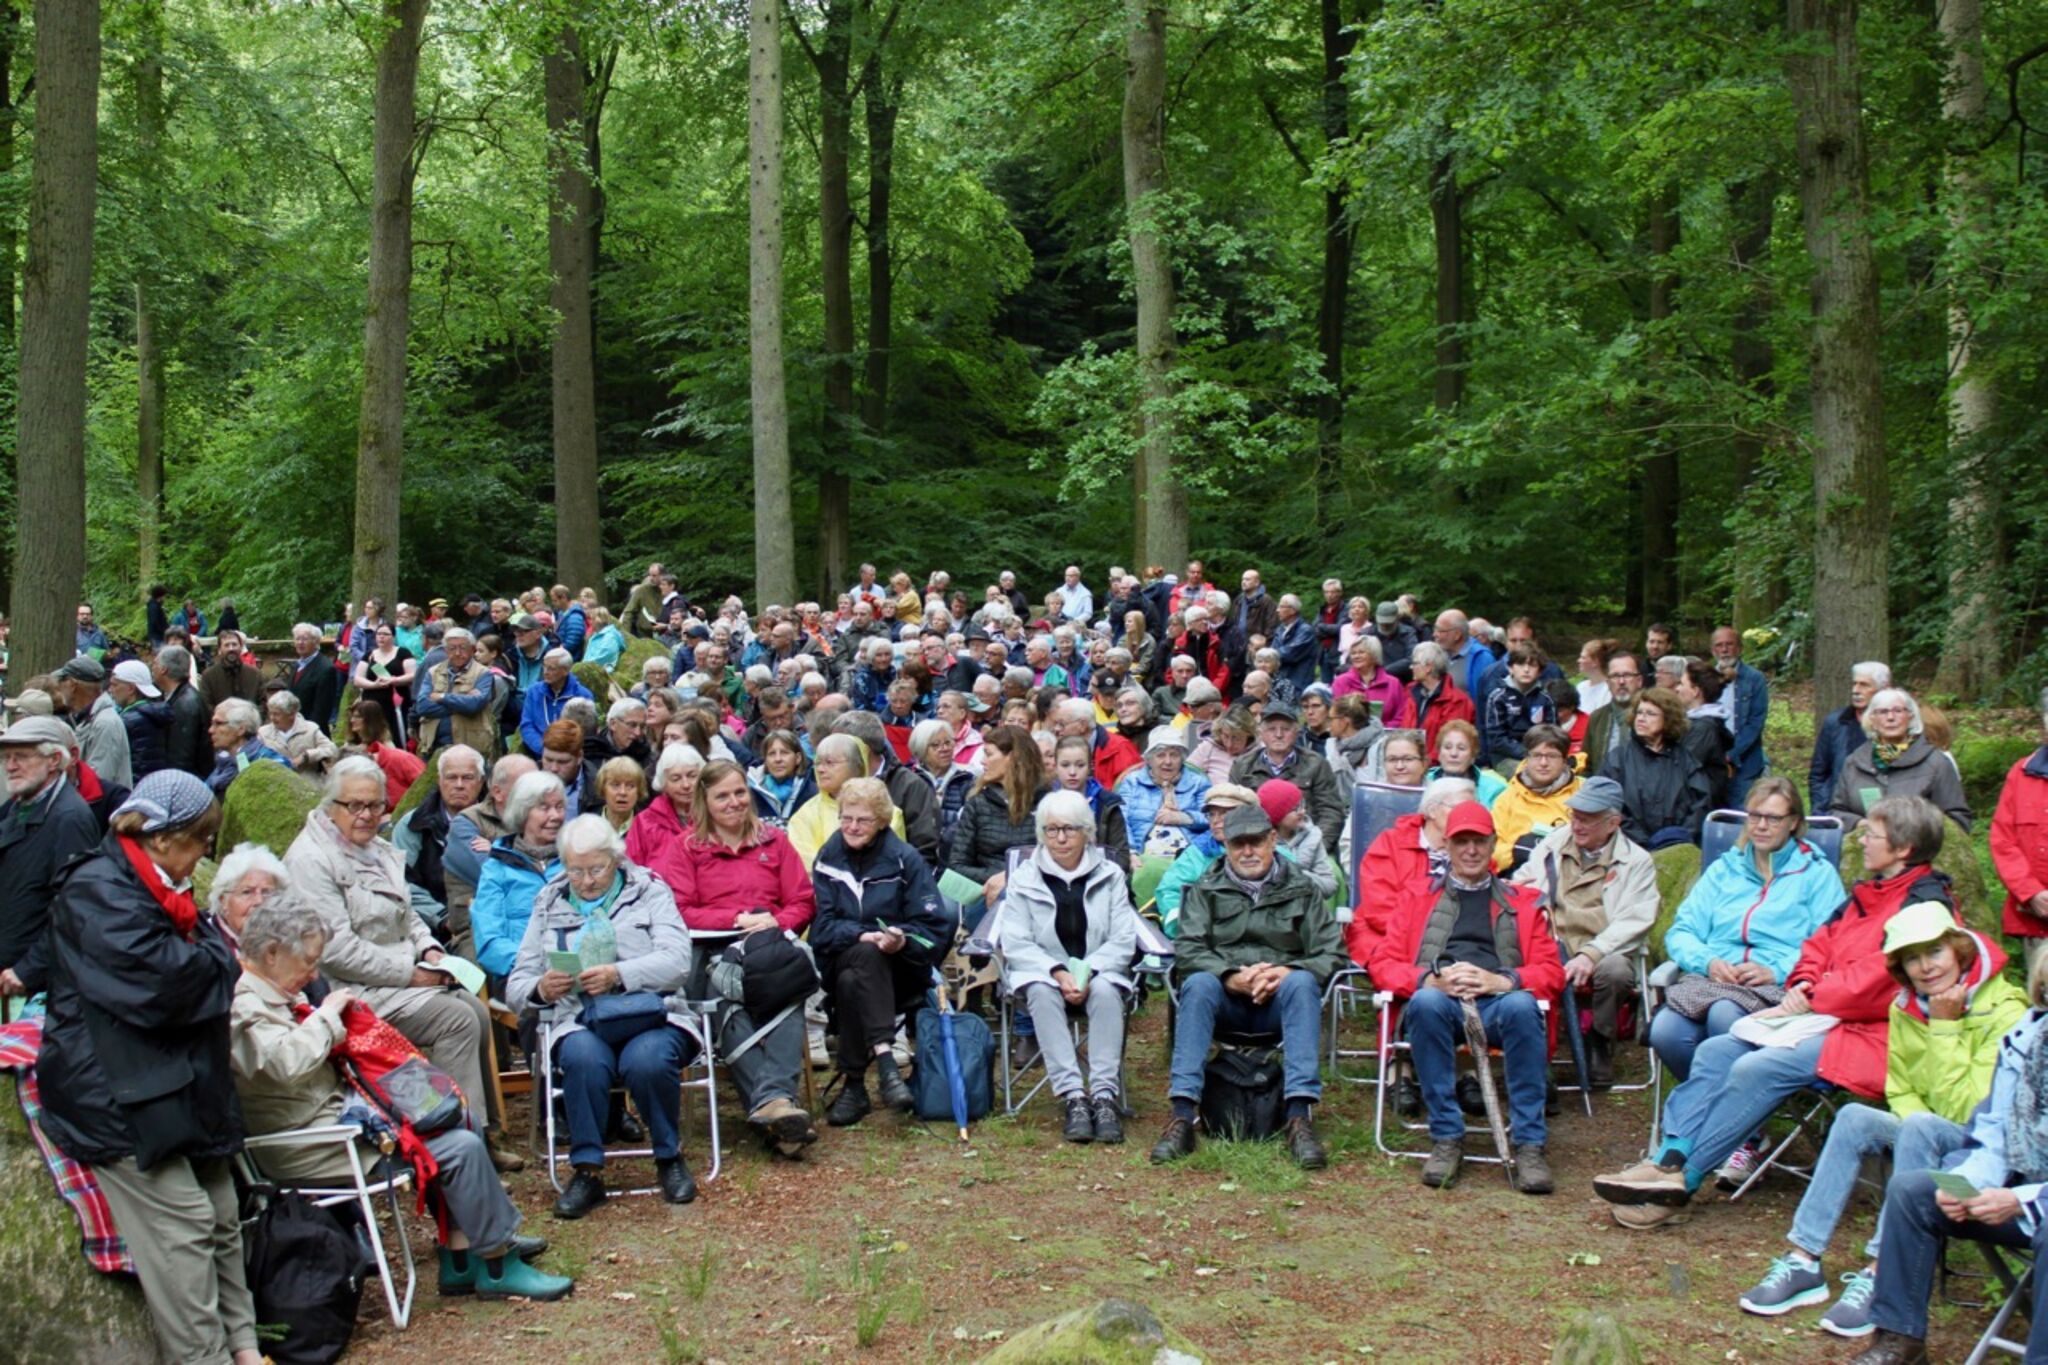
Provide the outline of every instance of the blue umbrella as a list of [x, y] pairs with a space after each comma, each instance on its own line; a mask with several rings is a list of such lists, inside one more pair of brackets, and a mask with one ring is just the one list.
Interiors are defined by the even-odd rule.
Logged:
[[952, 1011], [943, 980], [935, 968], [933, 973], [938, 1005], [943, 1059], [946, 1070], [953, 1114], [959, 1138], [963, 1142], [968, 1141], [968, 1104], [963, 1072], [959, 1058]]

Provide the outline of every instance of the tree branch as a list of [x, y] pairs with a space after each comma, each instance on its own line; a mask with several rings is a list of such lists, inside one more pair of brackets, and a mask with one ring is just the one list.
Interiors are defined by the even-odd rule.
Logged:
[[1281, 139], [1287, 151], [1305, 175], [1313, 173], [1313, 166], [1285, 124], [1272, 93], [1262, 89], [1259, 99], [1269, 121]]

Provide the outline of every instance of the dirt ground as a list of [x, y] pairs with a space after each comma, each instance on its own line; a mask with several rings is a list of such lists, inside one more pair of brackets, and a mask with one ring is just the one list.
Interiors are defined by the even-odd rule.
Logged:
[[[1550, 1150], [1560, 1190], [1546, 1199], [1512, 1193], [1497, 1167], [1469, 1164], [1455, 1187], [1437, 1193], [1419, 1184], [1419, 1162], [1385, 1157], [1373, 1147], [1373, 1087], [1333, 1081], [1318, 1121], [1334, 1155], [1328, 1171], [1304, 1175], [1273, 1144], [1206, 1144], [1189, 1163], [1154, 1169], [1145, 1155], [1165, 1112], [1164, 1009], [1156, 1000], [1137, 1017], [1129, 1053], [1138, 1115], [1122, 1148], [1062, 1144], [1054, 1105], [1044, 1095], [1015, 1118], [983, 1121], [964, 1147], [944, 1128], [879, 1116], [825, 1137], [798, 1163], [771, 1159], [747, 1135], [729, 1097], [724, 1107], [725, 1169], [693, 1205], [675, 1209], [650, 1196], [617, 1199], [581, 1223], [557, 1223], [545, 1213], [553, 1194], [539, 1163], [511, 1180], [516, 1201], [554, 1246], [541, 1264], [579, 1280], [575, 1295], [558, 1305], [476, 1303], [435, 1297], [431, 1253], [421, 1255], [422, 1294], [410, 1329], [395, 1333], [371, 1289], [351, 1360], [617, 1362], [972, 1361], [1021, 1328], [1107, 1295], [1139, 1300], [1220, 1362], [1547, 1361], [1560, 1331], [1588, 1310], [1626, 1324], [1650, 1361], [1815, 1362], [1847, 1359], [1858, 1349], [1816, 1329], [1817, 1308], [1772, 1321], [1743, 1314], [1734, 1303], [1780, 1249], [1801, 1185], [1776, 1176], [1737, 1205], [1712, 1195], [1685, 1227], [1640, 1235], [1615, 1227], [1589, 1189], [1593, 1175], [1637, 1157], [1648, 1132], [1645, 1094], [1599, 1096], [1592, 1119], [1572, 1103], [1553, 1122]], [[1983, 1314], [1944, 1306], [1936, 1310], [1936, 1358], [1962, 1358]], [[1861, 1200], [1835, 1241], [1838, 1253], [1860, 1249], [1876, 1210]], [[694, 1169], [705, 1169], [701, 1105], [685, 1147]], [[651, 1178], [646, 1163], [620, 1163], [613, 1183]], [[1627, 1050], [1622, 1080], [1640, 1077], [1641, 1054]], [[1370, 1036], [1364, 1020], [1347, 1024], [1347, 1043]], [[1467, 1150], [1488, 1147], [1482, 1126]]]

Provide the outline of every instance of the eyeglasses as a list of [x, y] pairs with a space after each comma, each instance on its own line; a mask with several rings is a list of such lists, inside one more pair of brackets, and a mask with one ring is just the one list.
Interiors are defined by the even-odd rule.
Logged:
[[1639, 680], [1643, 675], [1638, 671], [1630, 671], [1622, 672], [1609, 670], [1607, 676], [1610, 681]]
[[386, 804], [380, 800], [370, 800], [368, 801], [336, 801], [334, 804], [354, 818], [361, 819], [373, 814], [381, 815]]
[[585, 882], [609, 878], [616, 870], [615, 864], [607, 862], [598, 866], [583, 868], [564, 866], [564, 874], [570, 881]]
[[1083, 826], [1057, 824], [1044, 826], [1042, 832], [1045, 837], [1061, 839], [1080, 836], [1088, 832]]
[[874, 827], [880, 823], [876, 818], [866, 815], [858, 815], [842, 814], [839, 819], [839, 823], [842, 828], [861, 829]]
[[1791, 822], [1797, 817], [1789, 813], [1750, 812], [1747, 817], [1750, 823], [1762, 826], [1770, 827]]

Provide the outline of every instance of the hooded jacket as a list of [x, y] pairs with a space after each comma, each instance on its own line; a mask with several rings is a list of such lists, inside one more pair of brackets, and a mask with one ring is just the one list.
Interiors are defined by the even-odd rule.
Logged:
[[2029, 1010], [2024, 990], [2001, 976], [2007, 958], [1999, 943], [1973, 931], [1978, 956], [1964, 978], [1969, 993], [1963, 1017], [1955, 1020], [1929, 1019], [1922, 999], [1908, 988], [1898, 991], [1890, 1009], [1885, 1082], [1885, 1102], [1893, 1114], [1902, 1118], [1918, 1112], [1933, 1112], [1958, 1124], [1967, 1124], [1971, 1112], [1989, 1094], [2001, 1039]]
[[1718, 959], [1732, 965], [1753, 961], [1768, 967], [1781, 984], [1797, 962], [1806, 939], [1844, 902], [1845, 890], [1834, 866], [1810, 844], [1794, 839], [1772, 854], [1772, 878], [1767, 885], [1757, 870], [1750, 849], [1734, 848], [1707, 866], [1679, 907], [1664, 940], [1663, 953], [1686, 973], [1705, 974], [1711, 961]]
[[1073, 874], [1062, 870], [1043, 846], [1021, 865], [1004, 890], [1001, 913], [1001, 944], [1005, 990], [1014, 994], [1030, 983], [1054, 984], [1053, 971], [1065, 966], [1069, 956], [1056, 931], [1056, 901], [1048, 879], [1080, 880], [1086, 924], [1083, 959], [1093, 975], [1127, 990], [1132, 986], [1128, 974], [1137, 949], [1137, 917], [1124, 876], [1096, 845], [1089, 845]]
[[560, 874], [561, 864], [552, 856], [544, 864], [519, 848], [514, 835], [508, 834], [495, 841], [485, 858], [470, 911], [476, 963], [495, 978], [509, 975], [541, 889]]
[[2048, 921], [2025, 912], [2024, 907], [2033, 897], [2048, 888], [2048, 744], [2011, 767], [2002, 789], [1990, 829], [1990, 847], [1996, 870], [2007, 891], [2002, 920], [2003, 932], [2023, 937], [2048, 937]]

